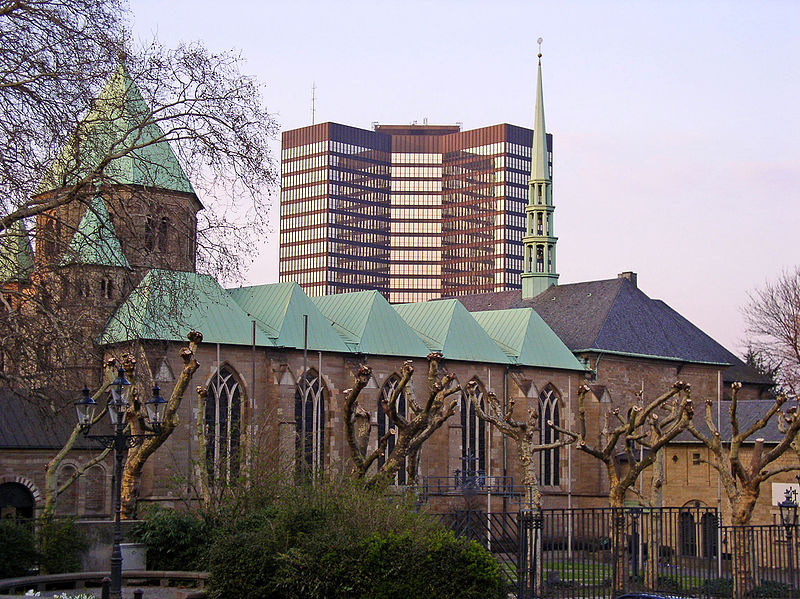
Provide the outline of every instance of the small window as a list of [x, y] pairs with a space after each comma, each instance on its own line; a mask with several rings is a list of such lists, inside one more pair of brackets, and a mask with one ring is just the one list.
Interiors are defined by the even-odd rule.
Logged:
[[146, 251], [152, 251], [154, 247], [154, 225], [152, 216], [147, 216], [145, 222], [144, 242]]
[[692, 464], [695, 465], [699, 465], [701, 462], [701, 457], [700, 453], [693, 453], [692, 456]]
[[160, 221], [159, 228], [159, 233], [158, 246], [160, 251], [168, 251], [168, 245], [169, 219], [166, 217], [162, 217]]
[[113, 283], [111, 279], [101, 279], [100, 284], [100, 295], [105, 298], [110, 299], [112, 298], [113, 290]]

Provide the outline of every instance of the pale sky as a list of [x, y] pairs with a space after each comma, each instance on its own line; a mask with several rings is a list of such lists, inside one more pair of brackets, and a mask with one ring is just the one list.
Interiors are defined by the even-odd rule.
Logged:
[[[264, 100], [283, 130], [311, 124], [312, 83], [316, 85], [316, 122], [332, 121], [368, 129], [373, 122], [400, 124], [427, 119], [430, 124], [462, 123], [465, 130], [504, 122], [533, 127], [536, 38], [543, 37], [543, 73], [547, 130], [554, 135], [554, 173], [555, 233], [559, 237], [557, 264], [561, 283], [611, 278], [625, 269], [638, 272], [640, 288], [653, 298], [660, 298], [728, 348], [740, 354], [745, 342], [741, 310], [750, 292], [800, 262], [800, 1], [663, 2], [383, 1], [322, 1], [250, 2], [243, 0], [131, 0], [136, 36], [146, 40], [155, 35], [167, 45], [201, 39], [211, 50], [237, 49], [246, 60], [242, 70], [264, 83]], [[276, 194], [268, 232], [247, 278], [253, 284], [277, 281], [278, 215]]]

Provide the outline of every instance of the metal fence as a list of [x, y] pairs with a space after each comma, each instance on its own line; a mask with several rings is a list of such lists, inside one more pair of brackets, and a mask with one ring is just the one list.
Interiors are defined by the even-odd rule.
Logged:
[[591, 598], [614, 597], [625, 592], [642, 591], [699, 597], [733, 597], [733, 556], [737, 545], [741, 547], [739, 562], [748, 568], [749, 584], [748, 595], [760, 597], [800, 597], [797, 591], [797, 535], [787, 539], [786, 530], [780, 525], [758, 526], [738, 528], [720, 526], [717, 510], [704, 508], [649, 508], [545, 510], [540, 512], [488, 513], [480, 511], [460, 511], [436, 516], [457, 535], [479, 542], [497, 558], [509, 590], [518, 597]]

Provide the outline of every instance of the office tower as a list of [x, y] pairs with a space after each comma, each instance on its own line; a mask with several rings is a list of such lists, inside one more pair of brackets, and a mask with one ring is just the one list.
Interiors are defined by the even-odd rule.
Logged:
[[[280, 281], [297, 281], [311, 297], [374, 288], [394, 303], [423, 301], [436, 298], [523, 288], [523, 236], [528, 250], [528, 280], [537, 280], [546, 275], [535, 287], [556, 282], [551, 189], [552, 137], [545, 134], [540, 71], [537, 92], [537, 119], [541, 118], [541, 130], [536, 133], [536, 164], [531, 163], [534, 131], [506, 123], [463, 132], [459, 125], [375, 125], [372, 131], [329, 122], [284, 132], [282, 139], [281, 231], [280, 236]], [[537, 208], [532, 193], [546, 193], [547, 203]], [[536, 229], [537, 218], [542, 221], [541, 231]]]

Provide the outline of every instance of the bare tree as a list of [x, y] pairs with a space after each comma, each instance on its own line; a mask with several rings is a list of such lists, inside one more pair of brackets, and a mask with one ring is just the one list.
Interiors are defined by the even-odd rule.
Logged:
[[[515, 442], [522, 471], [522, 482], [529, 492], [524, 504], [527, 509], [541, 510], [542, 506], [542, 494], [536, 471], [535, 456], [541, 452], [555, 449], [574, 442], [574, 438], [567, 436], [550, 443], [539, 443], [541, 428], [539, 411], [533, 408], [528, 409], [526, 422], [514, 418], [514, 400], [510, 399], [504, 408], [495, 393], [487, 393], [487, 407], [485, 411], [481, 405], [477, 393], [478, 383], [474, 380], [467, 383], [466, 394], [472, 403], [479, 418], [498, 428], [502, 433]], [[549, 421], [545, 425], [553, 427], [553, 422]]]
[[[661, 449], [688, 427], [693, 416], [693, 409], [689, 384], [678, 381], [669, 390], [645, 406], [634, 404], [623, 417], [617, 407], [606, 414], [599, 444], [594, 444], [587, 438], [585, 399], [591, 388], [584, 384], [578, 390], [578, 432], [572, 431], [556, 426], [556, 430], [576, 441], [578, 449], [604, 463], [609, 482], [609, 502], [612, 509], [611, 539], [615, 554], [614, 562], [616, 591], [623, 588], [627, 562], [624, 539], [625, 531], [625, 519], [622, 510], [627, 492], [637, 494], [636, 481], [643, 472], [654, 464]], [[667, 426], [663, 426], [658, 412], [672, 401], [678, 402]], [[636, 456], [636, 443], [644, 449], [640, 456]], [[622, 462], [627, 463], [627, 468], [622, 468]]]
[[[710, 464], [719, 474], [721, 483], [731, 507], [731, 518], [734, 528], [733, 551], [734, 597], [742, 598], [755, 586], [755, 571], [756, 559], [751, 529], [747, 528], [760, 493], [760, 485], [780, 473], [800, 470], [800, 464], [781, 466], [773, 465], [781, 456], [793, 447], [797, 447], [800, 433], [800, 415], [794, 406], [783, 412], [782, 407], [787, 400], [786, 395], [779, 395], [764, 414], [743, 430], [740, 422], [738, 394], [743, 384], [737, 382], [732, 384], [732, 395], [728, 411], [731, 430], [730, 439], [724, 439], [714, 420], [712, 399], [706, 400], [705, 422], [708, 432], [701, 431], [691, 422], [688, 427], [689, 432], [707, 447], [711, 456]], [[751, 438], [765, 428], [773, 417], [777, 417], [782, 438], [768, 449], [763, 438]], [[751, 442], [752, 446], [749, 452], [742, 451]]]
[[[413, 389], [409, 384], [415, 369], [409, 360], [404, 363], [401, 370], [401, 377], [388, 400], [382, 399], [382, 407], [391, 425], [390, 430], [378, 440], [377, 448], [368, 452], [370, 433], [370, 414], [359, 405], [358, 396], [369, 381], [371, 370], [368, 366], [361, 366], [355, 375], [353, 388], [345, 390], [345, 423], [347, 440], [354, 466], [353, 470], [357, 477], [365, 480], [368, 486], [389, 482], [405, 465], [408, 484], [414, 484], [417, 476], [419, 453], [423, 445], [455, 412], [457, 401], [449, 398], [461, 390], [460, 386], [454, 383], [455, 375], [440, 371], [441, 353], [435, 352], [428, 355], [427, 396], [421, 406], [415, 399]], [[380, 467], [372, 474], [368, 473], [374, 462], [385, 453], [389, 438], [396, 434], [394, 446]], [[405, 395], [409, 412], [408, 416], [401, 415], [397, 408], [399, 398]]]
[[747, 324], [747, 331], [750, 336], [750, 348], [755, 357], [760, 360], [767, 373], [774, 371], [774, 379], [780, 390], [795, 395], [800, 394], [800, 267], [796, 267], [794, 271], [782, 273], [774, 283], [766, 283], [763, 288], [751, 293], [748, 304], [743, 310]]
[[[187, 336], [190, 346], [181, 348], [180, 352], [183, 368], [175, 383], [165, 408], [163, 422], [159, 430], [155, 433], [146, 418], [143, 401], [140, 396], [135, 396], [129, 407], [127, 417], [132, 434], [143, 434], [149, 431], [155, 434], [151, 437], [145, 440], [143, 444], [128, 451], [121, 481], [121, 519], [129, 519], [135, 517], [136, 499], [143, 469], [148, 459], [169, 437], [179, 424], [178, 412], [186, 390], [199, 365], [195, 357], [198, 344], [202, 342], [203, 337], [200, 332], [192, 331]], [[150, 372], [149, 381], [153, 387], [153, 377]]]

